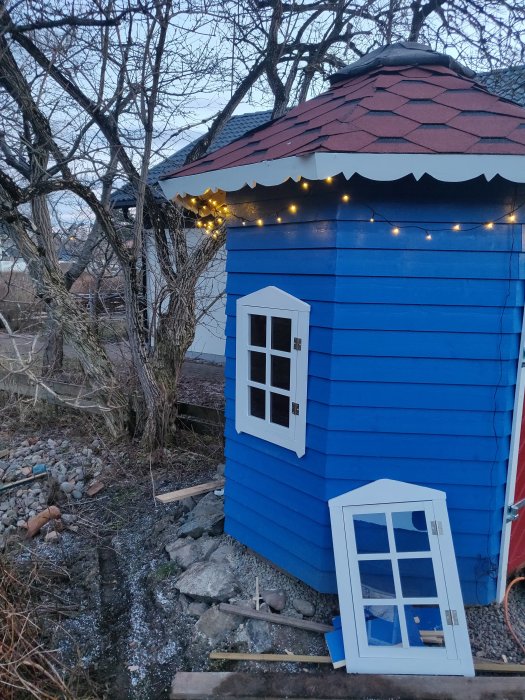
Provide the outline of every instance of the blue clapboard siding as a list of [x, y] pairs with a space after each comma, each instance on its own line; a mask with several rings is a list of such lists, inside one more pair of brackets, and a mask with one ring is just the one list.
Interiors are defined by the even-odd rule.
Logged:
[[[424, 179], [419, 183], [372, 183], [356, 178], [343, 191], [351, 190], [352, 202], [341, 204], [341, 190], [313, 183], [308, 197], [301, 196], [296, 184], [240, 192], [231, 204], [239, 223], [230, 228], [227, 241], [226, 446], [226, 531], [318, 590], [336, 592], [327, 499], [380, 478], [399, 479], [446, 491], [464, 598], [468, 604], [494, 601], [524, 298], [521, 226], [498, 221], [490, 231], [482, 224], [504, 216], [513, 193], [502, 181], [449, 186]], [[237, 298], [271, 284], [311, 304], [306, 453], [301, 459], [290, 451], [235, 430], [235, 315]], [[294, 217], [286, 211], [291, 200], [299, 206]], [[250, 223], [260, 216], [266, 223], [262, 228]], [[392, 234], [393, 224], [401, 228], [398, 236]], [[274, 223], [279, 214], [285, 223]], [[460, 222], [462, 231], [451, 229]], [[367, 221], [373, 211], [375, 223]]]

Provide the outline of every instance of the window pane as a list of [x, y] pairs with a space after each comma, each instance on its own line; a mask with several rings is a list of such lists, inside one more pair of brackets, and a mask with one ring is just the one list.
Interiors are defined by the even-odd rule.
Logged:
[[271, 349], [289, 352], [291, 351], [291, 319], [288, 318], [272, 317], [271, 321], [272, 323], [272, 334]]
[[398, 560], [402, 591], [403, 597], [436, 597], [437, 593], [432, 558], [409, 558]]
[[270, 420], [274, 423], [285, 427], [289, 427], [289, 414], [290, 410], [289, 405], [289, 397], [278, 394], [271, 393], [271, 415]]
[[265, 383], [266, 379], [266, 355], [265, 353], [250, 351], [250, 380], [261, 383]]
[[250, 387], [250, 413], [252, 416], [264, 419], [265, 417], [265, 391], [254, 387]]
[[357, 554], [373, 553], [389, 553], [389, 545], [385, 513], [371, 513], [373, 514], [354, 515], [353, 518], [355, 533]]
[[414, 511], [396, 512], [392, 513], [396, 550], [400, 552], [430, 551], [430, 545], [428, 536], [426, 516], [425, 511]]
[[392, 562], [389, 560], [363, 560], [359, 562], [359, 567], [361, 582], [362, 594], [364, 598], [390, 598], [395, 597], [395, 588], [392, 567]]
[[287, 390], [290, 390], [290, 358], [271, 355], [271, 384], [276, 387]]
[[445, 643], [442, 620], [440, 610], [438, 605], [405, 605], [405, 612], [409, 644], [411, 646], [421, 646], [444, 647]]
[[398, 610], [397, 606], [370, 605], [364, 607], [364, 612], [368, 642], [369, 646], [401, 646], [402, 642], [401, 635]]
[[250, 344], [254, 346], [265, 347], [266, 345], [266, 316], [250, 314]]

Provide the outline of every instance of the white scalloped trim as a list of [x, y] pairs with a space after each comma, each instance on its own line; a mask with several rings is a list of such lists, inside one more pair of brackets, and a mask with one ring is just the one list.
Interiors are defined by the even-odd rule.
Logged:
[[342, 174], [348, 179], [356, 174], [375, 181], [392, 181], [411, 174], [418, 180], [425, 174], [443, 182], [461, 182], [483, 176], [489, 181], [498, 175], [507, 180], [517, 183], [525, 183], [525, 156], [506, 155], [444, 154], [417, 154], [317, 153], [304, 156], [297, 156], [211, 171], [186, 177], [174, 177], [160, 182], [166, 197], [170, 199], [187, 195], [199, 195], [209, 190], [213, 192], [220, 190], [229, 192], [239, 190], [246, 186], [253, 188], [257, 185], [274, 186], [282, 183], [291, 178], [296, 181], [301, 179], [318, 180]]

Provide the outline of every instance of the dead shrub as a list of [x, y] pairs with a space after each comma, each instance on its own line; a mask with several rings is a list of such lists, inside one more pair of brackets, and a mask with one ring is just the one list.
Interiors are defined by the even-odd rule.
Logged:
[[79, 697], [71, 691], [63, 678], [64, 670], [52, 652], [44, 650], [40, 638], [40, 629], [36, 621], [36, 615], [31, 596], [31, 588], [36, 574], [36, 570], [22, 580], [4, 556], [0, 560], [0, 697], [4, 700], [27, 700], [31, 698], [38, 700], [74, 700]]

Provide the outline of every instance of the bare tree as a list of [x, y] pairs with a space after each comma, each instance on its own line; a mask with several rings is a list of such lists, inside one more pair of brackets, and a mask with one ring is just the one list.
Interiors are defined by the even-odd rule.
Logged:
[[[327, 74], [388, 40], [423, 40], [442, 50], [453, 44], [458, 54], [486, 67], [523, 60], [524, 8], [521, 3], [465, 0], [310, 0], [289, 3], [282, 0], [200, 0], [99, 0], [95, 2], [0, 0], [0, 158], [0, 218], [9, 224], [39, 294], [48, 307], [52, 321], [77, 353], [92, 389], [109, 408], [106, 419], [115, 433], [123, 431], [128, 403], [100, 341], [91, 330], [87, 313], [71, 297], [71, 285], [88, 263], [101, 240], [110, 247], [122, 274], [130, 349], [143, 409], [138, 417], [146, 445], [163, 445], [174, 414], [181, 366], [196, 331], [196, 284], [224, 243], [225, 231], [219, 227], [191, 248], [186, 239], [187, 216], [171, 202], [166, 202], [146, 178], [151, 165], [198, 123], [202, 123], [201, 104], [213, 105], [208, 114], [216, 113], [207, 132], [191, 152], [188, 161], [202, 155], [236, 109], [245, 102], [272, 104], [275, 117], [319, 90]], [[66, 191], [88, 208], [93, 219], [91, 230], [78, 256], [66, 274], [59, 266], [48, 207], [57, 193]], [[153, 346], [145, 319], [142, 283], [147, 242], [153, 243], [160, 270], [158, 315]], [[110, 207], [110, 193], [115, 183], [128, 182], [136, 202], [126, 237]]]

